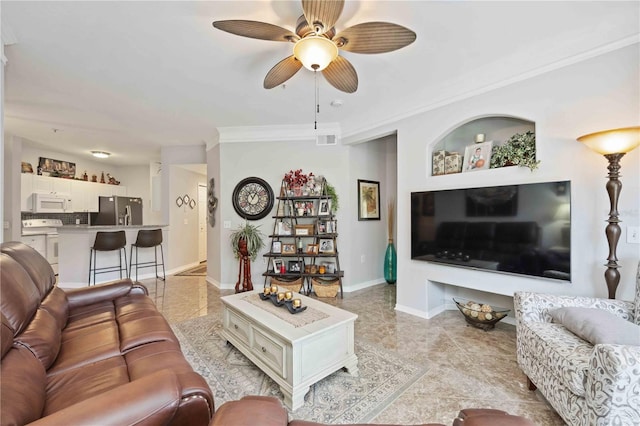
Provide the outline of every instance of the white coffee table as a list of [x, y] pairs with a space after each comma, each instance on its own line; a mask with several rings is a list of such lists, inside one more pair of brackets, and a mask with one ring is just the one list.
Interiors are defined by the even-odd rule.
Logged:
[[239, 293], [221, 298], [224, 307], [222, 336], [279, 385], [285, 397], [285, 404], [294, 410], [303, 405], [305, 396], [311, 385], [343, 367], [352, 375], [358, 375], [358, 361], [354, 351], [354, 325], [357, 315], [296, 293], [294, 297], [302, 300], [302, 305], [309, 308], [305, 311], [294, 315], [289, 313], [286, 306], [275, 308], [271, 301], [260, 301], [258, 294], [260, 290], [251, 292]]

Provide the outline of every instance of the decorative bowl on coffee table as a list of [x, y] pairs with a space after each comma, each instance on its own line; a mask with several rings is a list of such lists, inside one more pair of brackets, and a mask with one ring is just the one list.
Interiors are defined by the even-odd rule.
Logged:
[[452, 298], [468, 324], [486, 331], [493, 329], [495, 324], [508, 315], [509, 309], [501, 308], [462, 298]]

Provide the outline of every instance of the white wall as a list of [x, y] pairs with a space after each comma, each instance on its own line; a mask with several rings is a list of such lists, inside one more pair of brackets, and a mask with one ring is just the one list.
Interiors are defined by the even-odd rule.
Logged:
[[[216, 183], [220, 216], [215, 225], [221, 227], [224, 221], [232, 221], [231, 229], [221, 229], [220, 266], [220, 285], [228, 289], [234, 287], [238, 277], [238, 261], [234, 258], [229, 242], [229, 236], [233, 229], [242, 224], [242, 220], [232, 207], [231, 199], [234, 188], [239, 181], [250, 176], [260, 177], [269, 183], [277, 197], [283, 176], [288, 170], [302, 168], [305, 173], [312, 172], [316, 175], [324, 175], [335, 187], [341, 199], [341, 206], [337, 214], [339, 236], [337, 240], [341, 266], [346, 271], [343, 285], [348, 286], [352, 281], [350, 259], [343, 259], [343, 254], [350, 253], [353, 242], [352, 233], [347, 224], [350, 217], [356, 213], [349, 210], [348, 194], [356, 184], [349, 179], [349, 148], [341, 145], [333, 146], [316, 146], [314, 141], [294, 141], [290, 142], [270, 141], [256, 142], [224, 143], [220, 144], [220, 178]], [[254, 287], [263, 286], [264, 278], [261, 274], [266, 271], [266, 262], [261, 253], [257, 260], [252, 263], [252, 280]], [[254, 223], [260, 226], [266, 236], [273, 232], [274, 220], [270, 215]], [[265, 237], [265, 243], [271, 241]]]
[[176, 199], [187, 195], [192, 199], [198, 200], [198, 184], [206, 184], [206, 176], [185, 169], [177, 165], [172, 165], [169, 170], [171, 175], [168, 198], [173, 201], [169, 204], [170, 214], [168, 243], [169, 257], [167, 269], [172, 270], [180, 269], [186, 266], [196, 265], [199, 261], [198, 254], [198, 237], [199, 233], [197, 204], [193, 209], [187, 205], [177, 206]]
[[[397, 123], [398, 139], [398, 259], [398, 309], [420, 315], [428, 316], [438, 312], [451, 295], [481, 291], [481, 296], [490, 303], [509, 306], [511, 297], [497, 297], [487, 292], [511, 296], [516, 290], [530, 290], [562, 294], [606, 297], [607, 291], [603, 276], [605, 259], [608, 251], [604, 230], [609, 204], [605, 189], [607, 160], [576, 141], [578, 136], [600, 130], [637, 125], [640, 116], [639, 51], [637, 44], [471, 98], [420, 114]], [[566, 284], [558, 281], [518, 277], [497, 273], [474, 271], [410, 260], [410, 192], [414, 191], [556, 180], [572, 180], [572, 283]], [[536, 123], [538, 158], [542, 160], [539, 170], [532, 173], [527, 169], [516, 167], [445, 176], [429, 176], [432, 145], [459, 123], [465, 122], [471, 117], [500, 114], [526, 118]], [[623, 231], [617, 250], [622, 276], [616, 298], [631, 300], [635, 286], [635, 271], [640, 255], [640, 245], [626, 243], [626, 226], [640, 224], [640, 148], [622, 158], [622, 180], [624, 185], [619, 204]], [[369, 134], [381, 133], [386, 129], [370, 129]], [[475, 291], [461, 290], [447, 285], [461, 286]]]
[[153, 211], [152, 206], [150, 165], [138, 165], [134, 166], [120, 166], [119, 171], [118, 179], [127, 186], [127, 196], [140, 197], [143, 199], [143, 225], [157, 225], [164, 224], [162, 221], [162, 213], [159, 211]]
[[[383, 266], [385, 253], [388, 242], [387, 229], [387, 210], [388, 200], [396, 198], [395, 134], [390, 136], [351, 146], [350, 155], [350, 180], [348, 198], [344, 197], [344, 203], [350, 206], [348, 220], [348, 225], [355, 239], [349, 252], [341, 251], [341, 258], [347, 259], [352, 268], [347, 271], [351, 278], [350, 282], [353, 287], [361, 288], [367, 285], [384, 282]], [[361, 221], [357, 219], [358, 200], [357, 179], [376, 181], [380, 182], [380, 221], [374, 220]], [[339, 231], [345, 228], [343, 224]]]
[[220, 144], [216, 145], [208, 149], [206, 154], [207, 160], [207, 177], [214, 180], [214, 195], [218, 200], [218, 206], [215, 211], [214, 215], [215, 221], [213, 227], [209, 222], [207, 225], [207, 280], [220, 288], [221, 276], [222, 246], [227, 244], [227, 241], [222, 241], [222, 224], [220, 211], [223, 201], [220, 195], [221, 180], [220, 165]]

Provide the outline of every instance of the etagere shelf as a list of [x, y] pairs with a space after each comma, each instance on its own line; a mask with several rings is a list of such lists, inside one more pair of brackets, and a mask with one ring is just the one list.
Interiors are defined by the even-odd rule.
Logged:
[[283, 180], [277, 200], [277, 213], [273, 217], [274, 221], [273, 232], [268, 236], [271, 240], [270, 250], [263, 255], [268, 259], [268, 265], [264, 274], [266, 286], [269, 278], [284, 282], [301, 283], [300, 291], [308, 295], [313, 291], [317, 294], [319, 290], [337, 288], [341, 297], [343, 296], [342, 279], [345, 273], [340, 268], [337, 240], [337, 221], [331, 209], [331, 197], [327, 194], [325, 183], [304, 190], [289, 188], [287, 182]]

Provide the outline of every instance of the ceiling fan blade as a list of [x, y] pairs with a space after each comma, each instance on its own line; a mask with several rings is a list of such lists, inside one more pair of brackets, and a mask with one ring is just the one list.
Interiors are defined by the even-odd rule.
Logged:
[[329, 83], [337, 89], [347, 93], [353, 93], [357, 90], [358, 84], [358, 77], [355, 69], [349, 61], [342, 56], [338, 56], [335, 60], [330, 63], [322, 72]]
[[291, 31], [279, 26], [258, 21], [242, 20], [224, 20], [222, 21], [215, 21], [211, 24], [216, 28], [240, 36], [258, 39], [274, 41], [296, 41], [300, 38]]
[[370, 54], [390, 52], [406, 46], [412, 43], [416, 38], [416, 34], [412, 31], [402, 26], [396, 24], [385, 22], [367, 22], [350, 27], [337, 34], [333, 39], [339, 47], [344, 50], [356, 53], [366, 53]]
[[270, 89], [280, 85], [289, 79], [299, 71], [302, 66], [301, 62], [292, 55], [278, 62], [267, 74], [264, 80], [264, 84], [263, 85], [265, 89]]
[[304, 15], [308, 23], [319, 35], [323, 34], [331, 29], [339, 18], [342, 12], [344, 5], [344, 0], [302, 0], [302, 4]]

